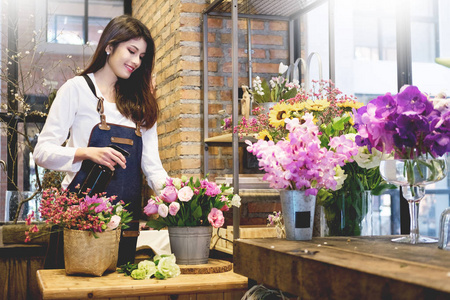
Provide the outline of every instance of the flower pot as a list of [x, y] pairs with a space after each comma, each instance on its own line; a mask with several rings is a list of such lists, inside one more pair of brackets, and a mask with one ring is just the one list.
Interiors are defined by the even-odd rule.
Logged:
[[212, 233], [212, 226], [195, 226], [193, 227], [168, 227], [171, 250], [175, 254], [177, 264], [188, 265], [207, 264], [209, 256], [210, 244]]
[[97, 233], [98, 238], [95, 238], [92, 232], [78, 230], [64, 229], [64, 256], [65, 270], [67, 275], [77, 274], [81, 274], [97, 276], [102, 276], [105, 271], [115, 271], [116, 269], [121, 230], [106, 231], [101, 233]]
[[311, 195], [305, 195], [305, 191], [295, 190], [280, 190], [280, 198], [281, 202], [286, 234], [286, 239], [291, 240], [311, 240], [312, 238], [316, 197]]

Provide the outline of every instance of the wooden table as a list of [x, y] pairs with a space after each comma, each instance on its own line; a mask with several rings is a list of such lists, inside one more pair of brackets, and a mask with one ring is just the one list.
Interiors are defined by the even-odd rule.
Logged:
[[310, 241], [288, 241], [284, 239], [271, 238], [263, 239], [244, 239], [236, 240], [234, 244], [234, 271], [260, 283], [297, 295], [302, 299], [450, 299], [450, 251], [438, 249], [436, 244], [426, 244], [414, 245], [393, 243], [389, 240], [393, 237], [338, 237], [314, 238]]
[[208, 274], [183, 274], [177, 277], [164, 280], [149, 279], [147, 280], [135, 280], [120, 273], [115, 272], [107, 274], [101, 277], [73, 276], [67, 276], [64, 270], [37, 270], [37, 276], [42, 298], [45, 299], [81, 299], [92, 298], [115, 299], [143, 299], [147, 300], [188, 299], [198, 299], [230, 300], [241, 299], [247, 288], [247, 278], [237, 274], [232, 271], [222, 273]]

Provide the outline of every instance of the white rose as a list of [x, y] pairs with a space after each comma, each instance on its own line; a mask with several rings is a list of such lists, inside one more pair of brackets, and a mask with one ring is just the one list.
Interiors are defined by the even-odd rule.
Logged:
[[193, 191], [192, 190], [189, 186], [184, 186], [186, 187], [181, 188], [178, 193], [178, 199], [183, 202], [187, 202], [191, 200], [194, 195]]
[[162, 217], [164, 218], [167, 217], [168, 213], [168, 207], [164, 204], [160, 204], [158, 207], [158, 214]]
[[370, 153], [366, 145], [363, 147], [359, 147], [357, 155], [353, 156], [353, 158], [361, 168], [372, 169], [370, 168], [378, 167], [382, 158], [383, 153], [374, 148], [372, 148], [372, 153]]
[[116, 229], [119, 225], [121, 221], [121, 217], [117, 215], [113, 215], [107, 225], [107, 229], [109, 230], [113, 230]]
[[236, 207], [240, 207], [241, 205], [241, 199], [239, 195], [234, 195], [231, 201], [231, 205]]

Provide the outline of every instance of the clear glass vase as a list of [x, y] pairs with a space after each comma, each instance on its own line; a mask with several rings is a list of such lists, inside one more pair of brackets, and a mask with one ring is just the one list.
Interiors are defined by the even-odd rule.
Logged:
[[410, 236], [398, 238], [391, 240], [395, 242], [415, 244], [422, 243], [432, 243], [437, 242], [437, 239], [420, 236], [419, 231], [418, 219], [420, 202], [425, 195], [425, 186], [444, 179], [447, 173], [447, 166], [445, 157], [433, 158], [420, 157], [412, 159], [404, 159], [382, 160], [380, 164], [380, 172], [382, 177], [388, 182], [400, 186], [404, 198], [408, 201], [410, 217]]

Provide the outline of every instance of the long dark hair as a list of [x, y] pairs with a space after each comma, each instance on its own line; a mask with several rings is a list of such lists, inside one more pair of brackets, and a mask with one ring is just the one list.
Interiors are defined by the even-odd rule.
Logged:
[[137, 123], [140, 122], [143, 127], [148, 128], [152, 127], [156, 122], [159, 112], [159, 108], [156, 100], [151, 91], [152, 78], [151, 78], [154, 65], [155, 45], [148, 28], [140, 21], [128, 15], [122, 15], [112, 19], [105, 28], [99, 40], [98, 45], [89, 65], [81, 74], [93, 73], [103, 68], [107, 60], [106, 47], [110, 44], [114, 50], [119, 43], [125, 42], [131, 39], [143, 38], [147, 45], [145, 56], [143, 58], [140, 67], [134, 71], [128, 79], [124, 79], [118, 78], [116, 85], [116, 104], [118, 109], [121, 114]]

